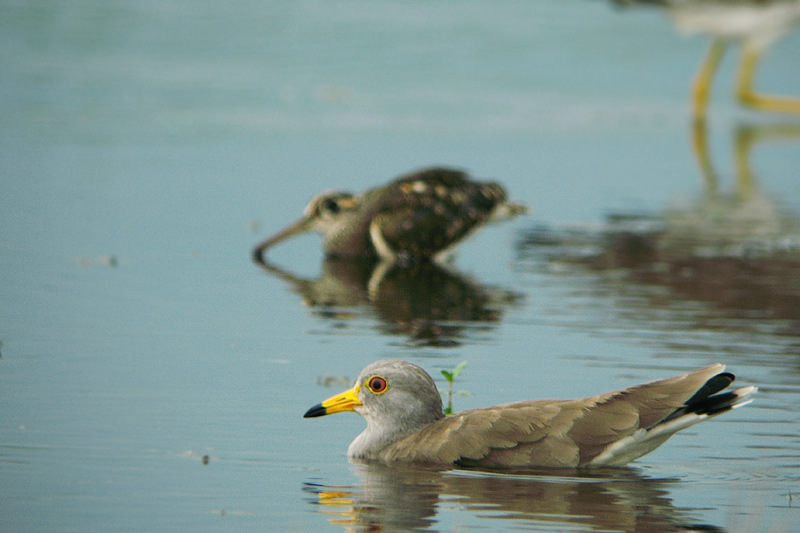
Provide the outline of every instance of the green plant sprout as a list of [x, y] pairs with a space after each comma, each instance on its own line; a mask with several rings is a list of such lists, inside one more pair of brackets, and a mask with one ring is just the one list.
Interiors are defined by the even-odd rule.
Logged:
[[454, 368], [452, 372], [445, 370], [441, 370], [442, 375], [444, 376], [448, 383], [448, 402], [447, 407], [443, 411], [446, 415], [452, 414], [452, 402], [453, 384], [455, 379], [461, 372], [467, 364], [467, 362], [463, 361]]

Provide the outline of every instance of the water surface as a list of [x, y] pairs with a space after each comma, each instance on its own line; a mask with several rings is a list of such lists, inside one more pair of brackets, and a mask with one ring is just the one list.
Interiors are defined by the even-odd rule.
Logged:
[[[707, 40], [677, 36], [667, 19], [651, 10], [618, 11], [601, 2], [447, 2], [229, 3], [99, 2], [88, 0], [56, 6], [9, 2], [0, 9], [0, 170], [2, 277], [0, 285], [0, 529], [5, 531], [200, 530], [340, 530], [344, 527], [455, 529], [664, 530], [699, 526], [731, 531], [791, 531], [800, 528], [797, 497], [800, 492], [800, 290], [798, 286], [799, 121], [742, 111], [729, 96], [735, 57], [723, 62], [705, 131], [691, 128], [688, 87]], [[345, 387], [367, 363], [388, 356], [424, 365], [444, 388], [439, 371], [468, 361], [456, 384], [456, 410], [528, 398], [586, 396], [720, 361], [760, 392], [754, 404], [678, 435], [627, 470], [592, 473], [496, 473], [372, 469], [347, 463], [346, 447], [364, 424], [355, 414], [303, 421], [305, 409]], [[260, 239], [297, 217], [310, 196], [329, 188], [364, 190], [413, 169], [434, 164], [453, 165], [504, 183], [513, 199], [530, 204], [533, 215], [488, 228], [462, 246], [452, 269], [426, 271], [424, 278], [392, 272], [370, 298], [367, 273], [323, 262], [317, 237], [298, 238], [271, 251], [271, 272], [252, 264], [248, 251]], [[771, 92], [800, 95], [800, 34], [778, 41], [761, 66], [757, 83]]]

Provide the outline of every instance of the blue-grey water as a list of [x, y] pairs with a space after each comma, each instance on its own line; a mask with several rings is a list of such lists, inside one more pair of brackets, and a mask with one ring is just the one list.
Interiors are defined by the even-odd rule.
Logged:
[[[9, 1], [0, 9], [0, 531], [342, 530], [349, 529], [664, 531], [702, 527], [712, 531], [799, 531], [800, 520], [800, 119], [745, 111], [731, 97], [737, 55], [733, 49], [720, 68], [705, 129], [691, 130], [689, 87], [708, 39], [678, 35], [666, 17], [652, 9], [619, 10], [599, 1], [483, 2], [126, 2], [89, 0], [49, 3]], [[346, 446], [364, 425], [354, 413], [304, 421], [305, 409], [344, 388], [367, 363], [390, 356], [423, 365], [446, 388], [439, 371], [468, 361], [455, 386], [455, 410], [523, 399], [589, 395], [719, 362], [761, 391], [752, 405], [685, 431], [627, 469], [572, 475], [548, 472], [513, 474], [373, 468], [348, 464]], [[485, 229], [461, 247], [452, 270], [428, 272], [423, 290], [396, 271], [370, 296], [363, 272], [342, 271], [322, 260], [318, 236], [296, 238], [269, 252], [276, 268], [266, 272], [248, 258], [252, 245], [297, 217], [313, 194], [330, 188], [360, 191], [433, 163], [454, 166], [503, 182], [512, 198], [531, 206], [531, 215]], [[759, 70], [757, 84], [767, 92], [800, 96], [800, 33], [775, 42]], [[706, 154], [693, 148], [693, 135], [708, 142]]]

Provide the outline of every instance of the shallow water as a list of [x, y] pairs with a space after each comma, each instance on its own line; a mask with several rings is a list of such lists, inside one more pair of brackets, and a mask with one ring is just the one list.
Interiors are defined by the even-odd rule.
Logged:
[[[234, 3], [86, 2], [44, 7], [9, 1], [0, 10], [0, 171], [2, 275], [0, 290], [0, 531], [157, 530], [403, 528], [409, 529], [672, 530], [698, 525], [730, 531], [791, 531], [800, 529], [800, 179], [800, 120], [741, 111], [730, 97], [735, 55], [725, 58], [715, 87], [707, 129], [691, 129], [688, 87], [707, 40], [677, 36], [667, 19], [653, 10], [614, 10], [603, 2], [409, 3]], [[455, 386], [457, 410], [528, 398], [582, 396], [719, 362], [761, 391], [752, 405], [686, 431], [627, 469], [587, 473], [390, 470], [348, 464], [345, 449], [364, 424], [355, 414], [303, 420], [304, 410], [345, 387], [368, 362], [389, 356], [424, 365], [445, 389], [439, 371], [468, 361]], [[513, 199], [530, 204], [532, 215], [485, 229], [461, 247], [452, 269], [389, 273], [370, 295], [371, 273], [323, 261], [317, 236], [297, 238], [271, 250], [272, 270], [257, 267], [248, 256], [253, 244], [298, 216], [311, 195], [329, 188], [363, 190], [432, 163], [456, 166], [504, 183]], [[776, 42], [760, 69], [757, 85], [771, 92], [800, 95], [800, 34]]]

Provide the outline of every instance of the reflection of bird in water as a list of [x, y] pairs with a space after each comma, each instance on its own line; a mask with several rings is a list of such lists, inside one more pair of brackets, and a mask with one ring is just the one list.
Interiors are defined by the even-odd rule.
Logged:
[[[800, 97], [778, 97], [761, 94], [754, 89], [753, 82], [757, 66], [764, 53], [776, 39], [800, 26], [800, 1], [796, 0], [613, 0], [618, 4], [656, 5], [664, 8], [670, 15], [679, 30], [688, 33], [704, 33], [712, 35], [712, 43], [695, 79], [693, 90], [693, 110], [695, 118], [704, 118], [706, 111], [712, 81], [726, 48], [733, 42], [738, 42], [743, 46], [736, 86], [736, 96], [742, 104], [757, 110], [787, 113], [800, 113]], [[798, 68], [794, 64], [786, 68]]]
[[654, 450], [676, 432], [750, 402], [757, 389], [751, 386], [723, 392], [735, 378], [724, 371], [724, 365], [717, 364], [685, 374], [583, 399], [522, 401], [493, 407], [463, 411], [454, 415], [443, 415], [441, 397], [432, 378], [418, 366], [404, 361], [386, 360], [370, 364], [361, 372], [354, 387], [309, 409], [304, 416], [315, 417], [346, 411], [355, 411], [366, 419], [367, 427], [350, 445], [347, 456], [355, 461], [396, 462], [487, 467], [492, 468], [622, 466]]
[[[791, 124], [740, 126], [734, 130], [735, 186], [725, 191], [720, 185], [721, 180], [709, 152], [705, 121], [698, 121], [693, 126], [693, 144], [704, 186], [700, 197], [651, 215], [610, 215], [608, 223], [599, 234], [593, 231], [535, 229], [527, 232], [517, 245], [522, 259], [538, 261], [544, 254], [545, 263], [558, 266], [574, 265], [593, 271], [614, 273], [616, 281], [623, 272], [628, 283], [603, 284], [612, 291], [626, 291], [635, 287], [647, 294], [656, 287], [665, 288], [680, 300], [707, 302], [712, 306], [698, 308], [698, 320], [704, 322], [721, 312], [739, 320], [734, 323], [737, 328], [756, 317], [790, 320], [795, 330], [800, 319], [800, 215], [774, 197], [760, 190], [756, 176], [750, 162], [753, 149], [759, 142], [800, 139], [800, 126]], [[636, 300], [663, 306], [663, 297]], [[623, 298], [620, 303], [630, 304], [635, 299]], [[688, 319], [686, 314], [674, 319], [679, 322]]]
[[307, 206], [302, 218], [260, 243], [253, 251], [255, 261], [262, 261], [266, 250], [277, 243], [296, 234], [312, 230], [321, 233], [326, 256], [345, 258], [376, 258], [404, 263], [418, 259], [439, 259], [448, 256], [462, 240], [485, 223], [510, 217], [527, 211], [524, 206], [506, 201], [506, 191], [497, 183], [482, 183], [471, 181], [464, 172], [443, 168], [430, 168], [401, 177], [385, 186], [369, 190], [359, 195], [339, 192], [330, 192], [317, 195]]
[[323, 261], [321, 275], [316, 279], [303, 278], [265, 262], [260, 264], [265, 270], [288, 282], [296, 293], [301, 296], [304, 304], [312, 308], [322, 317], [340, 319], [354, 316], [354, 310], [364, 309], [380, 318], [384, 332], [394, 335], [409, 335], [412, 345], [449, 346], [456, 344], [466, 328], [481, 328], [499, 322], [505, 309], [518, 304], [523, 295], [495, 287], [483, 286], [448, 268], [427, 261], [408, 268], [383, 268], [383, 264], [375, 261], [353, 261], [329, 258]]
[[667, 495], [671, 481], [647, 478], [630, 469], [606, 469], [591, 471], [559, 471], [557, 476], [552, 476], [552, 471], [528, 472], [524, 475], [501, 475], [471, 470], [444, 471], [414, 466], [359, 464], [352, 466], [362, 482], [355, 486], [328, 486], [317, 483], [306, 483], [305, 490], [316, 496], [312, 502], [319, 511], [329, 517], [329, 521], [348, 530], [375, 531], [437, 530], [447, 517], [441, 515], [443, 502], [457, 502], [459, 513], [473, 513], [483, 520], [490, 520], [488, 529], [540, 528], [545, 527], [549, 530], [636, 531], [723, 531], [713, 525], [688, 523], [684, 517], [687, 510], [676, 509]]
[[[693, 145], [705, 188], [704, 193], [694, 205], [676, 207], [666, 210], [663, 231], [659, 237], [658, 248], [665, 257], [710, 256], [744, 256], [772, 248], [784, 237], [799, 229], [792, 217], [783, 217], [770, 198], [760, 190], [750, 165], [751, 152], [755, 142], [759, 140], [791, 133], [791, 129], [778, 126], [753, 128], [749, 127], [739, 127], [735, 130], [734, 149], [736, 158], [735, 189], [728, 193], [720, 191], [718, 174], [709, 153], [705, 121], [698, 121], [693, 126]], [[800, 129], [795, 128], [795, 135], [800, 134]]]

